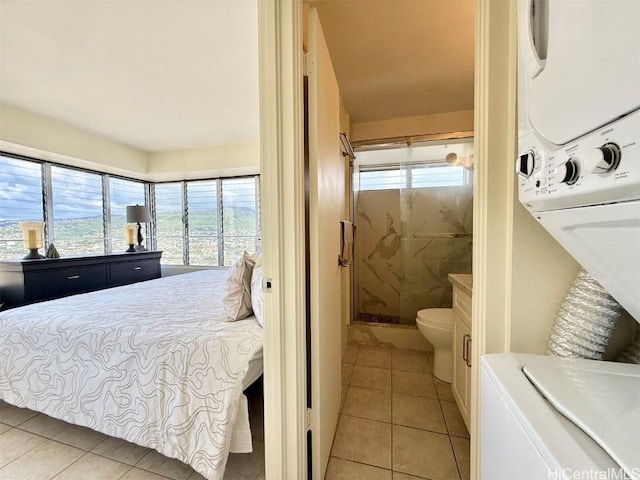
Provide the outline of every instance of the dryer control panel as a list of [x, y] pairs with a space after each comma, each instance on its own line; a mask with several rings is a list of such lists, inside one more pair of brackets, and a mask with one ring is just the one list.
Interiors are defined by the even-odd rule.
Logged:
[[519, 188], [519, 201], [531, 212], [537, 212], [584, 206], [628, 201], [640, 199], [640, 109], [619, 119], [568, 144], [561, 146], [552, 145], [538, 138], [532, 130], [519, 138], [519, 154], [516, 160]]

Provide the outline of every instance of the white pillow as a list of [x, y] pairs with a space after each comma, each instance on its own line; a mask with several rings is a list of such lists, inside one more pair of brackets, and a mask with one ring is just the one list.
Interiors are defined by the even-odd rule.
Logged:
[[251, 301], [253, 312], [259, 324], [262, 326], [264, 325], [263, 314], [264, 309], [263, 308], [262, 283], [262, 265], [261, 264], [254, 266], [251, 279]]
[[225, 279], [223, 303], [224, 309], [229, 318], [229, 321], [234, 321], [242, 319], [252, 314], [251, 295], [251, 283], [252, 273], [255, 263], [254, 257], [244, 252], [242, 256], [229, 268]]

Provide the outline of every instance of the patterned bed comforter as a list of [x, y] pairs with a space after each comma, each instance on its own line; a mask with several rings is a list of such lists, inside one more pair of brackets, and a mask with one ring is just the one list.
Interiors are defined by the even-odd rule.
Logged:
[[226, 322], [222, 302], [224, 271], [208, 270], [89, 293], [0, 312], [0, 398], [14, 405], [27, 408], [148, 447], [189, 464], [208, 479], [222, 479], [245, 375], [250, 360], [261, 353], [263, 338], [262, 329], [253, 317], [235, 322]]

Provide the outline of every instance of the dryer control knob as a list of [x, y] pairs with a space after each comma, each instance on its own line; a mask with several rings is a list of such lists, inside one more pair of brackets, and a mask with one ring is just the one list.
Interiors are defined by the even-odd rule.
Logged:
[[587, 172], [603, 175], [616, 169], [620, 163], [621, 153], [619, 147], [613, 143], [608, 143], [589, 152], [585, 160]]
[[579, 163], [578, 158], [572, 157], [563, 164], [556, 168], [554, 175], [555, 182], [560, 183], [565, 183], [569, 185], [573, 185], [577, 181], [579, 177]]
[[536, 160], [535, 155], [533, 151], [529, 151], [517, 157], [516, 168], [516, 172], [521, 176], [525, 178], [531, 177], [535, 168]]

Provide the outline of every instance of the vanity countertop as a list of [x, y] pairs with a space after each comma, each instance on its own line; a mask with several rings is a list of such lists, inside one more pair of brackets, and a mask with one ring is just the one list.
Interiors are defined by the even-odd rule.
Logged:
[[472, 274], [455, 274], [451, 273], [447, 275], [451, 284], [455, 287], [459, 287], [463, 291], [469, 295], [472, 295], [473, 285], [473, 278]]

